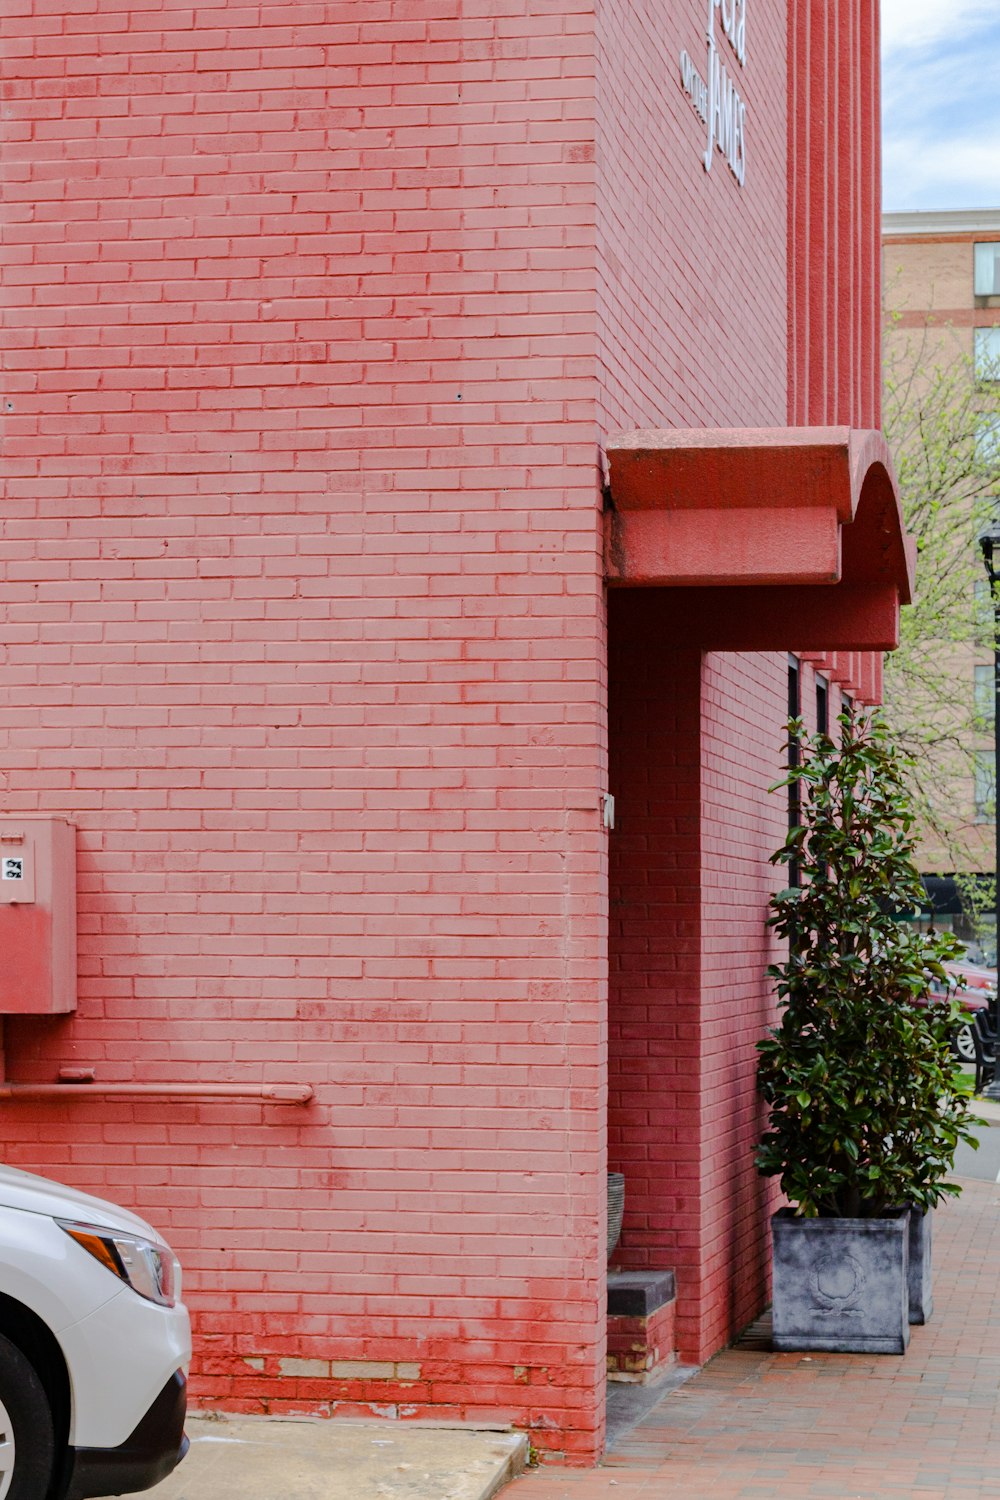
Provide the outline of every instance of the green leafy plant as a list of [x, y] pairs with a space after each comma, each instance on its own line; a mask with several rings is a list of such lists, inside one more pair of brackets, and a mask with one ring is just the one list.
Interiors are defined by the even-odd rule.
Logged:
[[797, 720], [789, 728], [803, 743], [802, 760], [779, 785], [799, 786], [799, 821], [771, 862], [797, 868], [802, 883], [773, 897], [771, 924], [789, 942], [786, 960], [771, 967], [782, 1011], [780, 1022], [759, 1046], [759, 1081], [770, 1108], [770, 1121], [755, 1158], [761, 1174], [779, 1176], [784, 1193], [803, 1216], [881, 1217], [886, 1209], [907, 1203], [928, 1209], [959, 1187], [945, 1180], [959, 1140], [974, 1142], [969, 1104], [948, 1045], [961, 1009], [954, 1000], [926, 1003], [931, 978], [947, 981], [943, 963], [959, 951], [951, 935], [921, 933], [894, 915], [918, 909], [925, 896], [913, 858], [913, 807], [904, 782], [905, 768], [878, 716], [843, 713], [840, 744], [822, 735], [807, 743]]

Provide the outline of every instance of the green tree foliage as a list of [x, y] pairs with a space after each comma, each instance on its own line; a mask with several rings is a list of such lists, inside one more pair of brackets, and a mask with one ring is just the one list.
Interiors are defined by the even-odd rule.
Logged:
[[[883, 347], [883, 426], [893, 454], [906, 528], [916, 540], [918, 555], [916, 595], [912, 606], [902, 611], [900, 647], [885, 659], [885, 710], [896, 740], [910, 759], [909, 779], [922, 835], [948, 852], [947, 869], [968, 869], [962, 834], [969, 821], [974, 748], [988, 743], [993, 729], [977, 713], [973, 691], [973, 661], [993, 651], [993, 619], [977, 537], [984, 523], [1000, 517], [1000, 448], [990, 423], [1000, 420], [1000, 379], [976, 379], [972, 360], [951, 328], [932, 325], [905, 331], [899, 314], [890, 316]], [[1000, 376], [1000, 370], [987, 369], [980, 374]]]
[[756, 1155], [759, 1172], [780, 1177], [782, 1190], [804, 1216], [875, 1217], [907, 1201], [925, 1209], [959, 1188], [945, 1181], [959, 1139], [971, 1140], [969, 1104], [948, 1044], [960, 1010], [951, 999], [925, 1004], [931, 977], [946, 978], [942, 965], [958, 948], [951, 935], [924, 935], [892, 914], [919, 906], [923, 891], [914, 861], [913, 810], [898, 754], [878, 716], [841, 714], [842, 743], [821, 735], [804, 745], [804, 758], [781, 785], [798, 784], [801, 818], [771, 862], [798, 866], [803, 883], [774, 897], [771, 923], [788, 942], [787, 959], [771, 967], [782, 1011], [779, 1023], [759, 1045], [759, 1081], [770, 1108], [770, 1122]]

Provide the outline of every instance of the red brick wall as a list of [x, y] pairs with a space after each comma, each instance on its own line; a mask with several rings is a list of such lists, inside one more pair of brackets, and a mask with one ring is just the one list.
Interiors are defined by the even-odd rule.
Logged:
[[747, 1324], [767, 1300], [767, 1218], [774, 1196], [752, 1169], [752, 1151], [763, 1121], [755, 1085], [756, 1043], [773, 1010], [764, 971], [776, 948], [766, 924], [768, 898], [777, 880], [767, 858], [783, 839], [785, 800], [766, 791], [782, 772], [786, 691], [786, 658], [773, 655], [702, 654], [675, 650], [656, 628], [656, 593], [651, 591], [617, 593], [611, 600], [609, 646], [611, 780], [616, 796], [617, 826], [611, 845], [611, 946], [609, 1162], [627, 1176], [624, 1228], [616, 1264], [673, 1269], [678, 1279], [677, 1332], [682, 1359], [701, 1362]]
[[608, 1317], [608, 1371], [640, 1380], [654, 1371], [658, 1374], [675, 1360], [675, 1301], [672, 1300], [646, 1317], [619, 1315]]
[[[610, 1164], [626, 1173], [625, 1229], [617, 1262], [674, 1269], [678, 1278], [678, 1333], [684, 1358], [704, 1359], [754, 1315], [765, 1298], [764, 1199], [749, 1159], [758, 1124], [753, 1044], [768, 1013], [766, 903], [772, 880], [766, 859], [780, 836], [783, 807], [767, 802], [764, 789], [777, 776], [786, 691], [784, 656], [720, 658], [676, 651], [657, 629], [655, 595], [611, 597], [609, 608], [610, 754], [618, 823], [611, 842]], [[681, 87], [678, 60], [683, 48], [704, 69], [704, 7], [664, 7], [614, 0], [599, 11], [598, 292], [601, 418], [605, 431], [668, 426], [782, 426], [786, 417], [786, 68], [784, 7], [769, 4], [755, 10], [745, 69], [718, 43], [747, 104], [747, 174], [740, 188], [717, 151], [709, 174], [701, 164], [707, 135]], [[767, 255], [748, 254], [748, 246], [765, 244]]]
[[9, 1075], [50, 1080], [62, 1064], [94, 1065], [100, 1080], [299, 1080], [317, 1089], [308, 1111], [225, 1104], [86, 1102], [6, 1111], [6, 1157], [134, 1205], [168, 1232], [183, 1257], [196, 1334], [194, 1397], [246, 1410], [369, 1410], [517, 1419], [544, 1446], [585, 1458], [597, 1451], [602, 1419], [605, 911], [603, 633], [594, 370], [594, 40], [590, 7], [571, 0], [219, 4], [174, 13], [129, 3], [89, 10], [25, 0], [4, 21], [8, 475], [4, 504], [4, 807], [62, 814], [80, 823], [81, 1005], [71, 1021], [7, 1023]]
[[673, 1270], [677, 1276], [679, 1325], [683, 1333], [694, 1315], [699, 1272], [702, 1155], [705, 1144], [700, 1127], [702, 1072], [700, 971], [702, 912], [700, 889], [700, 654], [675, 651], [655, 633], [655, 601], [648, 592], [613, 592], [609, 601], [609, 716], [610, 780], [616, 800], [616, 827], [610, 843], [610, 955], [608, 1152], [610, 1168], [625, 1174], [625, 1215], [615, 1265]]
[[[842, 425], [877, 429], [881, 422], [881, 187], [879, 73], [879, 6], [875, 0], [845, 0], [820, 8], [806, 0], [793, 0], [788, 11], [789, 184], [788, 243], [788, 419], [789, 425]], [[858, 652], [853, 675], [865, 702], [881, 701], [881, 656]]]
[[603, 0], [597, 11], [598, 71], [598, 329], [604, 432], [653, 427], [784, 425], [786, 417], [786, 111], [785, 7], [776, 0], [755, 0], [748, 26], [747, 61], [742, 70], [718, 27], [720, 51], [745, 100], [747, 112], [747, 178], [740, 188], [717, 149], [710, 173], [701, 165], [708, 134], [681, 87], [679, 57], [685, 49], [704, 74], [706, 60], [705, 5], [698, 0], [666, 6], [654, 0]]
[[[598, 1452], [603, 1424], [606, 903], [604, 633], [598, 516], [599, 442], [613, 427], [782, 423], [787, 412], [785, 12], [775, 0], [756, 6], [746, 73], [748, 179], [701, 167], [702, 129], [679, 85], [678, 51], [700, 47], [703, 8], [586, 0], [353, 0], [164, 12], [129, 3], [99, 13], [25, 0], [4, 20], [8, 479], [4, 493], [5, 711], [0, 727], [5, 809], [66, 815], [80, 824], [81, 1007], [72, 1020], [6, 1023], [9, 1076], [51, 1080], [62, 1065], [95, 1066], [99, 1080], [300, 1080], [317, 1090], [309, 1110], [185, 1103], [10, 1107], [6, 1156], [133, 1205], [165, 1228], [184, 1257], [196, 1332], [195, 1398], [249, 1410], [380, 1411], [518, 1420], [540, 1446], [583, 1460]], [[633, 1182], [627, 1253], [670, 1258], [689, 1293], [685, 1348], [708, 1350], [756, 1293], [760, 1256], [731, 1280], [724, 1266], [748, 1204], [749, 1037], [761, 1014], [765, 768], [780, 718], [781, 657], [702, 661], [625, 634], [612, 608], [618, 860], [613, 1139]], [[633, 1056], [649, 1093], [633, 1114], [623, 1066]], [[735, 1060], [723, 1033], [733, 1010], [743, 1030]]]
[[712, 653], [703, 659], [701, 716], [702, 866], [701, 900], [702, 960], [700, 1033], [702, 1052], [701, 1128], [708, 1143], [701, 1185], [701, 1302], [695, 1348], [704, 1357], [737, 1334], [768, 1301], [769, 1269], [768, 1215], [774, 1208], [773, 1188], [753, 1170], [752, 1155], [766, 1116], [756, 1089], [756, 1043], [773, 1016], [773, 1000], [764, 973], [779, 947], [766, 923], [769, 895], [786, 880], [767, 861], [783, 840], [787, 824], [787, 804], [783, 793], [768, 794], [786, 760], [787, 657]]
[[879, 427], [881, 419], [881, 260], [880, 251], [881, 195], [879, 76], [879, 6], [876, 0], [844, 0], [819, 7], [809, 0], [793, 0], [789, 7], [788, 80], [789, 114], [789, 408], [790, 425], [843, 424], [864, 428]]

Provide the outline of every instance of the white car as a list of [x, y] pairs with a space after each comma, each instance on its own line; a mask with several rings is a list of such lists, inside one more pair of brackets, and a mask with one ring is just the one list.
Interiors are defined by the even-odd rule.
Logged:
[[153, 1486], [173, 1469], [185, 1453], [186, 1371], [192, 1354], [188, 1313], [180, 1299], [180, 1267], [172, 1251], [146, 1222], [116, 1205], [16, 1169], [0, 1167], [0, 1500], [72, 1500], [131, 1493]]

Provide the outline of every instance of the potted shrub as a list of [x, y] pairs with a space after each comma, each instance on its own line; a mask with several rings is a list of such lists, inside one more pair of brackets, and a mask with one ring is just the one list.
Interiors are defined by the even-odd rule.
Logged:
[[799, 818], [772, 862], [795, 868], [799, 882], [773, 898], [771, 923], [788, 944], [786, 960], [771, 967], [782, 1012], [778, 1026], [759, 1045], [759, 1078], [771, 1115], [756, 1157], [760, 1173], [777, 1176], [791, 1206], [774, 1217], [774, 1347], [903, 1353], [909, 1339], [909, 1218], [918, 1231], [931, 1207], [959, 1187], [944, 1180], [960, 1138], [972, 1142], [969, 1100], [949, 1048], [958, 1008], [954, 1001], [931, 1002], [927, 986], [959, 947], [951, 935], [922, 933], [895, 914], [918, 911], [925, 897], [913, 856], [912, 809], [902, 778], [902, 762], [877, 716], [841, 715], [841, 743], [818, 735], [782, 784], [798, 787]]

